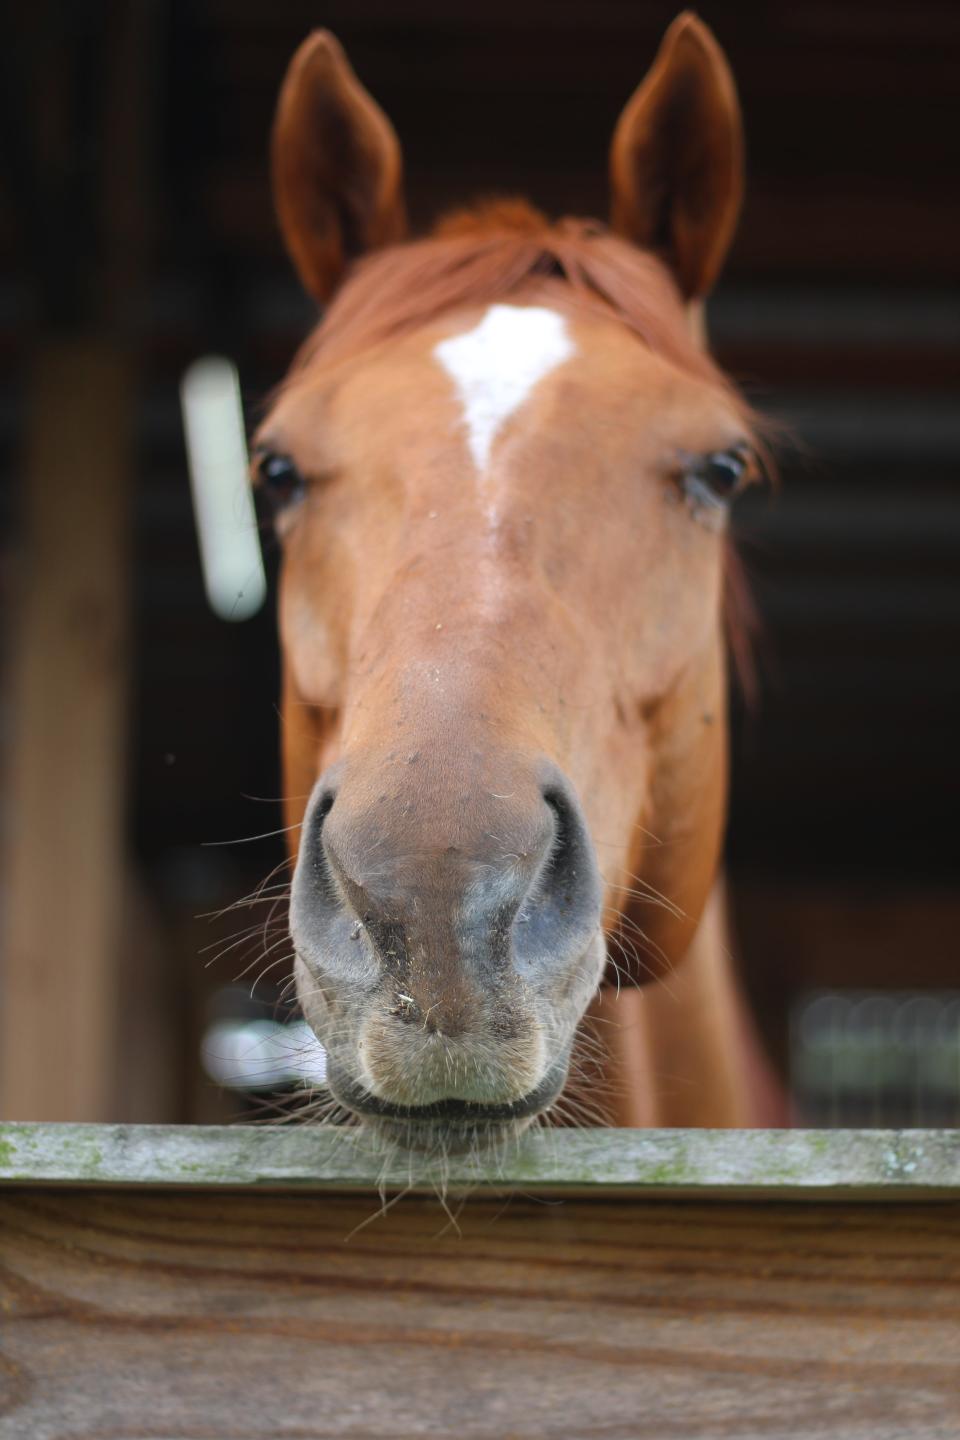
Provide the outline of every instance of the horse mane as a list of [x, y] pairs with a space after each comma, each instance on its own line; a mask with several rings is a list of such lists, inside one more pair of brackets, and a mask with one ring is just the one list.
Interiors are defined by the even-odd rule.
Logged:
[[[760, 421], [737, 388], [695, 339], [681, 295], [662, 260], [614, 235], [599, 221], [567, 217], [552, 223], [524, 200], [499, 199], [447, 214], [429, 235], [375, 252], [355, 262], [319, 325], [299, 351], [283, 388], [304, 383], [320, 368], [426, 326], [454, 308], [493, 303], [523, 290], [526, 297], [538, 288], [582, 307], [617, 319], [645, 345], [687, 374], [723, 393], [742, 419], [744, 432], [764, 456]], [[749, 701], [754, 691], [752, 654], [756, 617], [741, 565], [731, 542], [726, 545], [724, 624], [732, 666]]]

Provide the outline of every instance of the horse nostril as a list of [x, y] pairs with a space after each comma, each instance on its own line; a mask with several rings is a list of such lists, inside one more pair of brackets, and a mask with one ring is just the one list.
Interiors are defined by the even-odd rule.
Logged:
[[557, 964], [584, 954], [595, 938], [601, 918], [601, 884], [586, 820], [575, 797], [561, 778], [551, 778], [541, 791], [543, 802], [552, 815], [553, 833], [537, 876], [519, 912], [513, 934], [514, 961], [521, 973], [532, 979], [555, 975]]
[[547, 867], [551, 876], [551, 884], [556, 888], [570, 888], [576, 878], [577, 852], [578, 848], [575, 838], [576, 825], [568, 798], [559, 790], [552, 788], [544, 792], [544, 800], [553, 813], [555, 829], [552, 845], [547, 861]]
[[329, 790], [321, 796], [314, 811], [311, 823], [310, 846], [311, 869], [318, 892], [329, 905], [336, 907], [342, 903], [340, 894], [324, 842], [323, 833], [326, 821], [334, 805], [335, 794]]
[[323, 823], [333, 807], [335, 796], [332, 792], [327, 792], [322, 797], [317, 807], [315, 818], [315, 822], [319, 828], [322, 828]]

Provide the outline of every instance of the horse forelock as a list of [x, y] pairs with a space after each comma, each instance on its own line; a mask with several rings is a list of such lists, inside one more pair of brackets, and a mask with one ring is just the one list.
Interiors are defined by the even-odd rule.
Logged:
[[313, 366], [331, 363], [427, 325], [453, 309], [503, 300], [541, 284], [562, 282], [566, 301], [616, 318], [652, 350], [691, 375], [731, 395], [747, 409], [726, 376], [694, 339], [681, 297], [666, 266], [651, 252], [643, 251], [615, 235], [598, 221], [568, 217], [552, 223], [523, 200], [497, 200], [444, 216], [430, 235], [377, 251], [356, 262], [322, 320], [301, 350], [286, 383], [296, 385]]

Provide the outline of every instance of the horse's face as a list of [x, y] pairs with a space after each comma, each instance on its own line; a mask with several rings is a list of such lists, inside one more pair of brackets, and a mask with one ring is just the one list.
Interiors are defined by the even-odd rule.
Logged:
[[[722, 500], [709, 478], [740, 464], [744, 422], [734, 398], [708, 376], [644, 345], [610, 312], [578, 302], [562, 279], [531, 279], [498, 302], [454, 306], [368, 346], [319, 346], [292, 376], [257, 437], [263, 477], [287, 490], [277, 518], [284, 549], [280, 618], [285, 667], [284, 752], [291, 822], [302, 821], [291, 911], [299, 993], [306, 1014], [328, 1051], [331, 1089], [343, 1105], [415, 1144], [458, 1143], [517, 1124], [550, 1104], [564, 1084], [573, 1035], [604, 970], [603, 916], [622, 913], [627, 892], [655, 899], [642, 943], [652, 972], [680, 953], [702, 908], [715, 868], [723, 810]], [[291, 230], [281, 163], [303, 87], [320, 84], [371, 143], [371, 103], [326, 39], [295, 60], [278, 120], [279, 197], [292, 249], [319, 290], [332, 264]], [[643, 257], [667, 322], [682, 332], [684, 311], [656, 263]], [[386, 141], [373, 194], [387, 194], [399, 168]], [[396, 233], [397, 218], [366, 227]]]

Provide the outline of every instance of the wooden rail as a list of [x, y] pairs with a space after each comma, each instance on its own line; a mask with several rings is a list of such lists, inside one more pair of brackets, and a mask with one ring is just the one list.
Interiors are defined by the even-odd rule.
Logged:
[[769, 1437], [922, 1440], [960, 1435], [960, 1132], [559, 1132], [533, 1136], [497, 1159], [486, 1179], [470, 1162], [450, 1161], [445, 1202], [430, 1190], [442, 1179], [436, 1166], [420, 1172], [409, 1195], [410, 1165], [347, 1132], [309, 1129], [0, 1125], [0, 1440], [310, 1440], [328, 1437], [456, 1437], [471, 1440]]
[[110, 1185], [162, 1187], [273, 1188], [364, 1191], [378, 1186], [432, 1192], [440, 1183], [454, 1190], [482, 1186], [513, 1191], [531, 1187], [544, 1196], [571, 1193], [608, 1199], [615, 1195], [696, 1199], [960, 1199], [960, 1131], [779, 1130], [554, 1130], [536, 1133], [483, 1161], [452, 1157], [442, 1164], [381, 1149], [358, 1132], [325, 1127], [163, 1126], [0, 1123], [0, 1185]]

